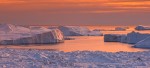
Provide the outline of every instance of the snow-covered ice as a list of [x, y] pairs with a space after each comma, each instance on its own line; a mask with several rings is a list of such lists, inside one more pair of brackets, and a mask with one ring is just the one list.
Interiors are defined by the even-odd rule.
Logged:
[[150, 26], [149, 26], [137, 25], [139, 26], [135, 27], [135, 30], [150, 30]]
[[92, 31], [87, 28], [88, 27], [75, 26], [59, 26], [58, 28], [63, 32], [65, 36], [102, 36], [103, 35], [101, 31]]
[[150, 67], [150, 51], [140, 52], [121, 52], [113, 53], [107, 52], [93, 51], [81, 51], [69, 52], [65, 52], [52, 50], [44, 50], [26, 49], [11, 49], [3, 48], [5, 49], [0, 49], [0, 68], [146, 68]]

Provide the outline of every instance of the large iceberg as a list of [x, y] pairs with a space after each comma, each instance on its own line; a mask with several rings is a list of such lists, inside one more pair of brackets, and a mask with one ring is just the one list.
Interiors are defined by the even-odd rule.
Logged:
[[135, 44], [140, 41], [150, 36], [150, 34], [144, 34], [137, 32], [133, 32], [135, 31], [132, 32], [127, 34], [127, 43], [131, 44]]
[[[59, 29], [47, 29], [43, 27], [33, 27], [29, 29], [29, 31], [22, 33], [23, 32], [19, 32], [19, 34], [17, 29], [16, 27], [19, 27], [21, 26], [16, 26], [14, 29], [15, 29], [17, 30], [12, 32], [6, 33], [1, 33], [0, 36], [0, 44], [6, 45], [21, 44], [46, 44], [55, 43], [64, 42], [64, 37], [62, 33]], [[25, 28], [24, 26], [23, 30]]]
[[137, 30], [150, 30], [150, 26], [145, 26], [139, 25], [134, 29]]
[[65, 36], [102, 36], [103, 34], [99, 31], [92, 30], [94, 31], [92, 31], [85, 27], [77, 26], [59, 26], [58, 28], [63, 32]]
[[150, 36], [142, 40], [137, 43], [136, 43], [134, 47], [143, 48], [150, 48]]
[[143, 34], [138, 32], [134, 32], [133, 30], [133, 32], [126, 34], [128, 35], [118, 34], [105, 34], [104, 37], [104, 41], [107, 42], [119, 42], [131, 44], [135, 44], [144, 39], [150, 36], [150, 34]]

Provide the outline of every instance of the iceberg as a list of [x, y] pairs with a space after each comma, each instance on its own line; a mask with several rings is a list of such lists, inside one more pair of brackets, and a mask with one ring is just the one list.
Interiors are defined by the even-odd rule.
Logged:
[[87, 34], [90, 36], [103, 36], [103, 33], [101, 31], [97, 31], [93, 30], [94, 31], [91, 31]]
[[141, 48], [150, 48], [150, 36], [142, 40], [137, 43], [136, 43], [134, 47]]
[[[6, 34], [2, 33], [0, 35], [0, 44], [3, 45], [14, 45], [18, 44], [16, 45], [20, 44], [18, 45], [23, 44], [44, 44], [59, 43], [64, 42], [64, 37], [62, 32], [58, 29], [49, 29], [42, 27], [32, 27], [28, 28], [29, 29], [29, 31], [25, 31], [28, 29], [24, 27], [16, 26], [14, 26], [16, 27], [12, 29], [15, 29], [15, 31], [11, 32], [11, 31], [8, 33], [4, 33]], [[22, 30], [24, 30], [24, 32], [19, 32]], [[24, 28], [22, 29], [17, 29], [19, 28]]]
[[122, 35], [121, 38], [120, 42], [123, 43], [127, 43], [127, 35]]
[[131, 44], [135, 44], [140, 41], [150, 36], [150, 34], [144, 34], [137, 32], [133, 32], [135, 31], [132, 32], [127, 34], [127, 43]]
[[135, 31], [132, 32], [127, 34], [128, 35], [118, 34], [105, 34], [104, 37], [104, 42], [118, 42], [131, 44], [135, 44], [147, 38], [148, 37], [150, 37], [150, 34], [146, 34], [145, 32], [145, 34], [137, 32], [133, 32]]
[[22, 26], [18, 26], [10, 24], [0, 24], [0, 33], [9, 33], [7, 32], [12, 33], [25, 33], [30, 32], [30, 29]]
[[[117, 34], [105, 34], [104, 37], [104, 42], [120, 42], [122, 37], [123, 36], [125, 35]], [[123, 39], [122, 41], [124, 41]]]
[[135, 27], [135, 30], [150, 30], [150, 26], [149, 26], [137, 25], [139, 26]]
[[116, 27], [115, 30], [118, 31], [126, 31], [126, 28], [124, 27]]
[[104, 35], [99, 31], [92, 31], [85, 27], [77, 26], [59, 26], [58, 29], [60, 29], [63, 33], [65, 36], [99, 36]]

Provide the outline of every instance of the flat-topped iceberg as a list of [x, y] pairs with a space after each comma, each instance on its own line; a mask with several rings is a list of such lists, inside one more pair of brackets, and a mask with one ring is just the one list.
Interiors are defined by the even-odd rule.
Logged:
[[58, 28], [63, 32], [65, 36], [102, 36], [103, 34], [99, 31], [94, 31], [96, 30], [92, 31], [85, 27], [77, 26], [59, 26]]
[[150, 26], [147, 26], [139, 25], [134, 29], [137, 30], [150, 30]]
[[104, 42], [121, 42], [122, 38], [121, 40], [122, 36], [125, 36], [121, 34], [105, 34], [104, 37]]
[[[27, 29], [29, 29], [29, 31], [19, 32], [18, 31], [16, 27], [20, 27], [21, 26], [17, 26], [12, 29], [15, 29], [15, 31], [10, 31], [6, 33], [0, 33], [0, 44], [2, 45], [6, 45], [21, 44], [46, 44], [55, 43], [64, 42], [64, 37], [62, 33], [59, 29], [49, 29], [42, 27], [34, 27], [26, 28]], [[25, 29], [25, 27], [23, 28], [24, 29]], [[21, 30], [23, 29], [18, 29]]]

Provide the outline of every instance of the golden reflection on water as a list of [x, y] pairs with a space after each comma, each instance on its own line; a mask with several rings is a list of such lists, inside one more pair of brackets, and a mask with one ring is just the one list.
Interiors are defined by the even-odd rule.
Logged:
[[[76, 50], [82, 51], [86, 50], [93, 51], [98, 51], [113, 52], [117, 52], [122, 51], [131, 52], [144, 51], [144, 49], [132, 48], [131, 45], [127, 44], [112, 42], [103, 42], [103, 37], [101, 36], [93, 36], [95, 37], [87, 36], [80, 36], [76, 37], [72, 37], [77, 39], [73, 40], [69, 40], [65, 41], [65, 43], [58, 44], [54, 45], [40, 45], [42, 46], [38, 45], [40, 46], [35, 45], [23, 46], [14, 46], [10, 45], [12, 46], [7, 46], [8, 49], [9, 48], [20, 48], [18, 49], [23, 48], [23, 49], [25, 48], [30, 49], [28, 48], [35, 49], [54, 49], [67, 52], [74, 51], [78, 51]], [[2, 48], [7, 47], [5, 46], [0, 46], [0, 48]]]

